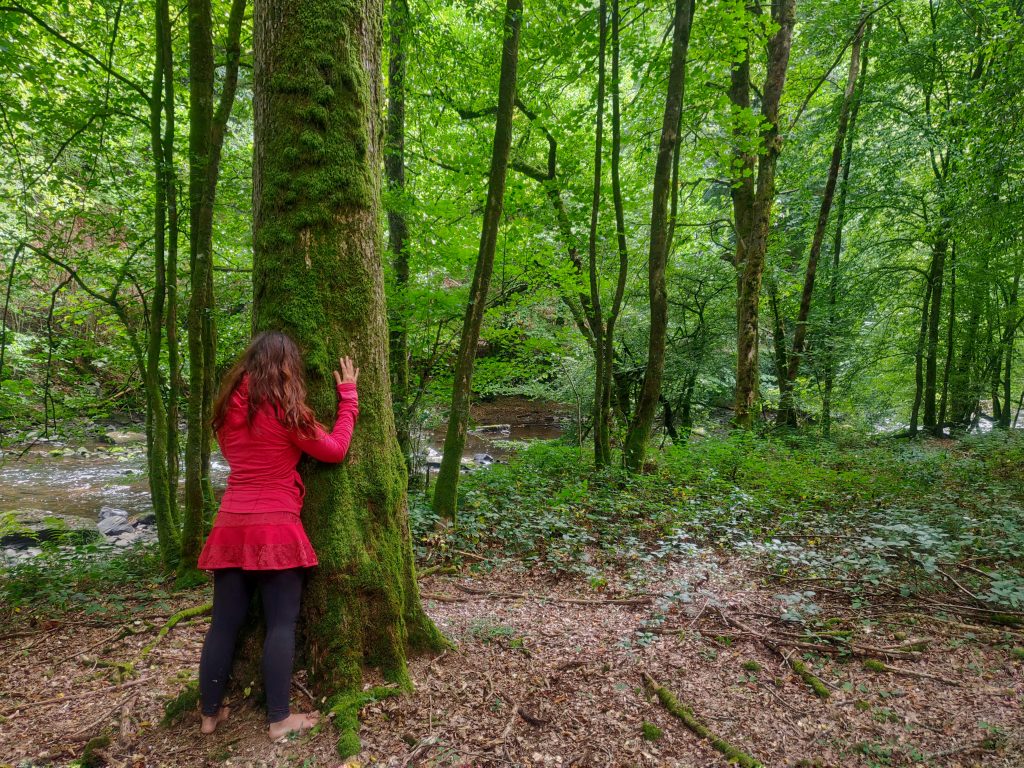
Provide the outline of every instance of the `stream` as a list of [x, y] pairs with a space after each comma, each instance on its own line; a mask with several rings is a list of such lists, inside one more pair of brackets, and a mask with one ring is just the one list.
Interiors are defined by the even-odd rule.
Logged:
[[[40, 550], [31, 539], [4, 532], [2, 521], [8, 512], [31, 527], [48, 518], [57, 518], [74, 530], [92, 533], [99, 524], [109, 543], [122, 546], [153, 537], [148, 481], [146, 475], [144, 444], [135, 441], [122, 445], [90, 443], [67, 443], [41, 440], [26, 448], [9, 448], [0, 458], [0, 535], [0, 551], [9, 561], [17, 555], [34, 555]], [[556, 438], [562, 434], [561, 416], [552, 404], [536, 403], [519, 398], [505, 398], [473, 407], [473, 422], [483, 427], [468, 433], [463, 462], [467, 470], [506, 460], [524, 441]], [[444, 441], [444, 423], [436, 429], [418, 432], [415, 439], [419, 467], [436, 467]], [[211, 475], [215, 490], [223, 491], [229, 467], [217, 451], [212, 458]], [[104, 531], [105, 517], [121, 525]]]

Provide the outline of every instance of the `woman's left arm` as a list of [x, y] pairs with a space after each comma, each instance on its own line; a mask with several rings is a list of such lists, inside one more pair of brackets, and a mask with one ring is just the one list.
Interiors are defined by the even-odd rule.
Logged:
[[343, 381], [336, 384], [339, 400], [337, 416], [333, 429], [328, 433], [318, 425], [316, 437], [310, 439], [291, 434], [292, 442], [304, 452], [321, 461], [331, 463], [340, 463], [345, 457], [350, 445], [355, 423], [358, 416], [358, 395], [355, 381]]

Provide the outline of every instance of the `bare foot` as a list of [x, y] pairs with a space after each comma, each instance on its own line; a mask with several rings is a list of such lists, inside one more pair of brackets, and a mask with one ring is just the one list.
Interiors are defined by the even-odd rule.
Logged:
[[208, 735], [214, 733], [220, 723], [228, 719], [231, 708], [222, 704], [216, 715], [210, 716], [202, 715], [201, 733]]
[[318, 724], [319, 720], [319, 712], [309, 712], [307, 713], [293, 713], [283, 720], [275, 722], [270, 724], [268, 732], [269, 736], [272, 741], [276, 741], [281, 738], [292, 732], [299, 732], [309, 730]]

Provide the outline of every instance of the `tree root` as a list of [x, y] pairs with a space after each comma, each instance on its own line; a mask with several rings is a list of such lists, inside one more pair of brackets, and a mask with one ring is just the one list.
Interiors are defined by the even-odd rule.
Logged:
[[212, 612], [212, 602], [185, 609], [172, 615], [160, 629], [155, 639], [143, 648], [140, 654], [141, 658], [146, 658], [152, 651], [163, 639], [169, 632], [175, 626], [183, 620], [192, 618]]
[[670, 713], [682, 721], [687, 728], [700, 738], [707, 740], [711, 746], [725, 756], [730, 763], [734, 763], [744, 768], [764, 768], [762, 763], [715, 734], [698, 720], [690, 708], [678, 701], [672, 693], [657, 682], [648, 672], [644, 671], [643, 676], [646, 683], [662, 704]]

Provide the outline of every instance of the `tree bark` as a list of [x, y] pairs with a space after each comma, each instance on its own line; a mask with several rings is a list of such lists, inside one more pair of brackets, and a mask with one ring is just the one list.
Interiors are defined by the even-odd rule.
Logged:
[[793, 343], [785, 373], [786, 385], [781, 389], [782, 399], [777, 418], [777, 424], [795, 427], [797, 423], [794, 396], [795, 385], [803, 355], [818, 265], [839, 175], [846, 135], [849, 125], [858, 74], [860, 70], [860, 55], [866, 21], [858, 26], [852, 45], [847, 82], [839, 115], [833, 148], [815, 230], [813, 236], [807, 263], [797, 320], [794, 329]]
[[674, 0], [674, 28], [671, 60], [661, 134], [653, 183], [648, 274], [650, 321], [647, 362], [641, 392], [629, 426], [624, 446], [624, 466], [635, 473], [643, 467], [648, 443], [661, 392], [667, 332], [667, 306], [666, 271], [669, 246], [668, 202], [674, 154], [679, 137], [680, 118], [684, 95], [688, 50], [695, 0]]
[[437, 477], [432, 503], [433, 510], [443, 517], [454, 521], [456, 515], [458, 482], [468, 423], [471, 385], [477, 345], [484, 315], [503, 205], [512, 134], [512, 120], [515, 103], [519, 42], [522, 19], [522, 0], [507, 0], [505, 15], [496, 125], [478, 258], [464, 320], [454, 378], [452, 399], [441, 464]]
[[[779, 106], [787, 75], [795, 17], [796, 0], [779, 0], [772, 4], [772, 17], [778, 28], [768, 43], [767, 71], [761, 99], [761, 115], [766, 125], [762, 133], [762, 146], [756, 162], [757, 173], [751, 196], [749, 188], [739, 196], [741, 204], [749, 205], [749, 209], [737, 216], [737, 246], [736, 263], [740, 270], [737, 305], [737, 367], [734, 422], [738, 427], [749, 428], [753, 425], [759, 386], [759, 316], [760, 292], [775, 193], [775, 177], [777, 161], [782, 148], [782, 138], [779, 131]], [[730, 96], [736, 106], [742, 109], [749, 108], [749, 58], [739, 67], [734, 69]], [[734, 209], [738, 198], [734, 193]]]
[[332, 373], [340, 355], [351, 355], [360, 367], [360, 416], [346, 462], [327, 466], [307, 457], [299, 464], [306, 490], [302, 516], [320, 562], [303, 596], [299, 635], [313, 690], [329, 698], [341, 736], [338, 748], [343, 757], [358, 752], [358, 709], [375, 691], [362, 691], [363, 666], [379, 667], [385, 679], [408, 689], [407, 650], [443, 647], [446, 642], [420, 606], [407, 513], [406, 465], [397, 441], [390, 391], [387, 326], [378, 220], [380, 210], [381, 0], [265, 0], [256, 4], [254, 24], [254, 330], [278, 329], [289, 333], [304, 351], [311, 404], [322, 422], [331, 423], [337, 407]]

